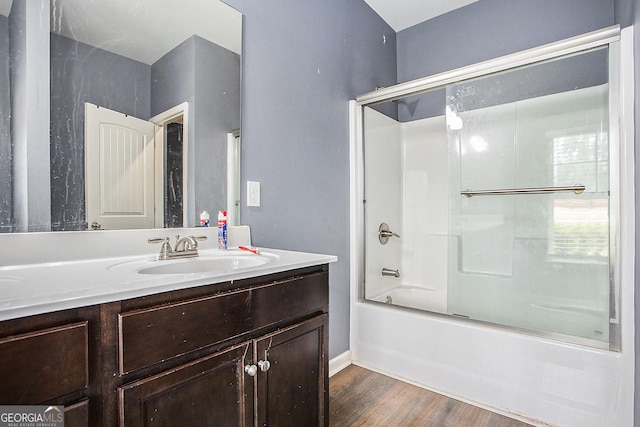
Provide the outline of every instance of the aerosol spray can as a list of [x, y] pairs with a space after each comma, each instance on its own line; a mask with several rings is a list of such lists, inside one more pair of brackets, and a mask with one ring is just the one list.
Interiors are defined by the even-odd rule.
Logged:
[[227, 249], [227, 211], [219, 211], [218, 216], [218, 249]]

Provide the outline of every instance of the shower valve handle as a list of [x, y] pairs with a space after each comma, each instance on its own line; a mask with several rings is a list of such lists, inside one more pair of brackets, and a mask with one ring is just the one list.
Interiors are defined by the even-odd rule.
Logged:
[[384, 245], [388, 243], [389, 238], [392, 237], [401, 238], [399, 237], [401, 236], [394, 232], [390, 231], [389, 227], [387, 223], [381, 223], [378, 230], [378, 235], [380, 243]]
[[380, 235], [384, 237], [401, 237], [396, 233], [391, 231], [387, 231], [383, 230], [384, 231], [380, 231]]

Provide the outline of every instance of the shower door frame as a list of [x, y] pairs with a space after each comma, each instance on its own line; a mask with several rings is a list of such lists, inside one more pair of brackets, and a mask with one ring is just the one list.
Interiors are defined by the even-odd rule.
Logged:
[[[360, 303], [382, 304], [365, 299], [365, 243], [364, 228], [365, 224], [364, 175], [364, 108], [445, 87], [450, 84], [565, 56], [583, 52], [600, 47], [608, 46], [609, 96], [609, 177], [610, 181], [609, 216], [609, 339], [608, 343], [540, 330], [524, 330], [518, 327], [471, 319], [460, 319], [460, 321], [497, 326], [503, 329], [517, 331], [587, 346], [621, 352], [620, 311], [620, 224], [621, 220], [620, 197], [620, 110], [621, 106], [620, 85], [620, 27], [617, 25], [592, 32], [446, 72], [379, 89], [359, 96], [352, 103], [350, 121], [356, 124], [352, 129], [351, 163], [352, 175], [350, 193], [354, 205], [351, 211], [351, 223], [355, 226], [351, 246], [352, 260], [351, 275], [357, 290], [356, 300]], [[447, 313], [427, 312], [431, 315], [458, 318]]]

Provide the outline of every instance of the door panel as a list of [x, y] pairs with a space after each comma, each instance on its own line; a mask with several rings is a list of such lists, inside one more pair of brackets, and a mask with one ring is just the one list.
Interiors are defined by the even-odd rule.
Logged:
[[90, 229], [95, 222], [103, 229], [154, 228], [154, 213], [155, 186], [154, 177], [154, 141], [155, 127], [152, 123], [98, 106], [85, 103], [85, 183], [87, 222]]
[[257, 397], [257, 426], [320, 426], [327, 425], [328, 419], [325, 402], [327, 398], [327, 350], [325, 346], [326, 340], [328, 316], [325, 314], [269, 335], [256, 342], [256, 354], [253, 358], [258, 362], [268, 360], [270, 366], [266, 372], [258, 372], [257, 379], [258, 388]]

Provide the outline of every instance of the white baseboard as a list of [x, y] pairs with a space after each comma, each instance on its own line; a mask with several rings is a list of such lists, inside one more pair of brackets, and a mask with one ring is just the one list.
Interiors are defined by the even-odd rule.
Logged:
[[334, 375], [350, 365], [351, 365], [351, 351], [349, 350], [337, 356], [329, 361], [329, 377]]

